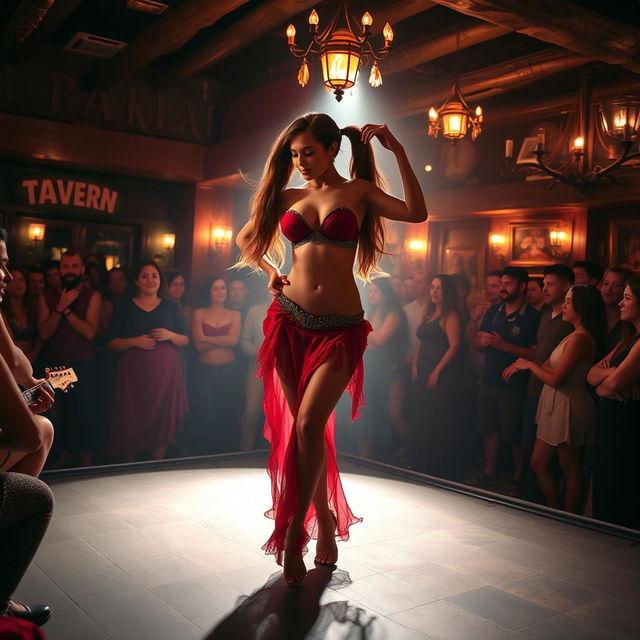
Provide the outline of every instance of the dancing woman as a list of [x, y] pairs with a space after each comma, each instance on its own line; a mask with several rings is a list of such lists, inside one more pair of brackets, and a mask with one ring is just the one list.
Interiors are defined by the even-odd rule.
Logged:
[[[336, 461], [334, 407], [346, 387], [352, 397], [352, 419], [356, 419], [362, 400], [363, 367], [362, 357], [371, 327], [365, 319], [353, 274], [354, 257], [358, 256], [358, 274], [366, 279], [375, 268], [384, 248], [383, 217], [404, 222], [423, 222], [428, 216], [420, 187], [402, 146], [384, 125], [339, 128], [327, 114], [309, 114], [295, 120], [276, 138], [251, 207], [251, 217], [236, 239], [242, 255], [238, 264], [264, 270], [269, 276], [268, 290], [274, 297], [264, 322], [265, 340], [258, 354], [258, 374], [264, 381], [265, 435], [272, 445], [268, 465], [272, 483], [273, 508], [266, 514], [275, 519], [274, 532], [262, 548], [284, 566], [284, 577], [288, 584], [301, 583], [307, 572], [302, 556], [309, 538], [317, 538], [315, 562], [334, 565], [337, 561], [336, 537], [346, 541], [350, 524], [360, 521], [350, 510], [341, 487]], [[386, 194], [380, 187], [370, 142], [375, 137], [396, 156], [403, 183], [406, 202]], [[352, 145], [351, 179], [340, 176], [333, 164], [344, 134]], [[293, 264], [289, 275], [279, 273], [284, 260], [284, 246], [279, 234], [279, 227], [292, 244]], [[302, 188], [286, 188], [294, 169], [307, 181]]]

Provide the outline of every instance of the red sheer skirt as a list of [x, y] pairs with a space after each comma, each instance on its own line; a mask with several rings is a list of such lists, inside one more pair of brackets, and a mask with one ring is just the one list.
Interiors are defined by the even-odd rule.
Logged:
[[[366, 347], [368, 333], [373, 330], [367, 320], [359, 319], [353, 324], [354, 316], [312, 316], [282, 295], [278, 298], [287, 305], [288, 311], [275, 299], [269, 308], [263, 324], [265, 339], [258, 354], [258, 368], [255, 376], [263, 378], [265, 390], [263, 404], [265, 415], [264, 436], [271, 443], [267, 469], [271, 480], [272, 506], [264, 515], [275, 520], [274, 531], [262, 548], [266, 553], [275, 555], [277, 563], [281, 565], [287, 528], [298, 507], [297, 466], [297, 440], [294, 426], [296, 414], [310, 378], [316, 369], [324, 362], [333, 362], [336, 369], [340, 367], [344, 353], [351, 375], [347, 388], [352, 400], [351, 419], [355, 420], [363, 403], [363, 387], [364, 373], [362, 357]], [[335, 437], [335, 410], [327, 421], [324, 435], [327, 470], [327, 493], [329, 505], [337, 520], [336, 537], [342, 540], [349, 539], [349, 526], [363, 520], [353, 514], [346, 500], [337, 467]], [[303, 532], [296, 544], [296, 551], [306, 552], [309, 539], [317, 537], [317, 516], [312, 502], [305, 517]], [[304, 326], [299, 314], [322, 325], [324, 319], [331, 318], [334, 326], [342, 318], [352, 322], [348, 326], [317, 329]], [[289, 408], [281, 384], [281, 380], [297, 393], [293, 413]], [[292, 305], [298, 313], [291, 313]]]

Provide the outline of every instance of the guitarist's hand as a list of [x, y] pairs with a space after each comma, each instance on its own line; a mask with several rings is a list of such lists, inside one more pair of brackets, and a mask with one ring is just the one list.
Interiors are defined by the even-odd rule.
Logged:
[[[35, 414], [40, 414], [49, 410], [54, 403], [55, 399], [54, 393], [50, 388], [43, 386], [38, 389], [38, 395], [35, 401], [29, 405], [30, 410]], [[36, 383], [43, 382], [43, 380], [37, 380]]]

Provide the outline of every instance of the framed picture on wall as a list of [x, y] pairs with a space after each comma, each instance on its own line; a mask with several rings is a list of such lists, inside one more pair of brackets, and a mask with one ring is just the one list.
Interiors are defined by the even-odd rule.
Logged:
[[444, 247], [442, 262], [442, 272], [447, 275], [458, 274], [466, 275], [470, 281], [472, 289], [478, 289], [483, 281], [484, 267], [484, 248], [474, 247]]
[[563, 220], [543, 221], [514, 223], [510, 224], [510, 258], [509, 263], [514, 265], [533, 266], [551, 264], [555, 262], [568, 262], [571, 255], [572, 227], [571, 223]]
[[640, 220], [613, 221], [610, 224], [610, 263], [628, 268], [637, 273], [640, 273]]

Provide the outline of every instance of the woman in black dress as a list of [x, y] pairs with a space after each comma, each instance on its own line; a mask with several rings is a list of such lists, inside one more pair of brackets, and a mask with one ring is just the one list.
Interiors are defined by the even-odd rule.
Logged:
[[593, 478], [593, 514], [595, 518], [635, 529], [640, 529], [640, 504], [637, 493], [640, 482], [640, 467], [637, 461], [640, 442], [640, 279], [636, 277], [627, 281], [620, 307], [622, 321], [632, 324], [636, 332], [631, 339], [623, 339], [612, 352], [590, 370], [587, 381], [596, 387], [596, 392], [601, 398], [599, 404], [599, 418], [594, 449]]
[[455, 282], [449, 275], [437, 275], [432, 278], [426, 313], [422, 323], [416, 331], [420, 343], [412, 364], [412, 377], [414, 381], [414, 422], [413, 429], [415, 445], [413, 449], [413, 465], [414, 469], [437, 476], [450, 478], [457, 477], [456, 460], [460, 460], [458, 424], [459, 383], [457, 362], [462, 336], [462, 327], [457, 307], [457, 294]]
[[187, 397], [178, 349], [186, 347], [189, 341], [187, 328], [181, 311], [176, 303], [159, 297], [158, 292], [162, 284], [162, 274], [154, 261], [146, 261], [135, 270], [135, 280], [139, 293], [130, 300], [123, 301], [116, 307], [109, 329], [108, 348], [119, 353], [109, 452], [130, 462], [140, 452], [151, 452], [153, 459], [163, 459], [167, 446], [175, 443], [175, 434], [182, 426], [183, 416], [187, 409]]

